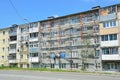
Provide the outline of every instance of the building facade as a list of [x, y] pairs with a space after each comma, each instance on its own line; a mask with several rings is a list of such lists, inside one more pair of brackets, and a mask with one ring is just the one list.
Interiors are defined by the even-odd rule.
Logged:
[[0, 29], [0, 66], [8, 66], [9, 65], [8, 62], [8, 57], [9, 45], [8, 46], [9, 40], [9, 28], [3, 28], [5, 29]]
[[101, 40], [100, 42], [101, 52], [102, 68], [104, 70], [111, 70], [116, 71], [114, 70], [119, 71], [120, 69], [120, 33], [119, 35], [120, 31], [120, 24], [119, 20], [120, 16], [120, 6], [118, 5], [115, 5], [106, 7], [100, 9], [100, 21], [99, 23]]
[[[7, 43], [6, 44], [6, 48], [9, 47], [9, 51], [4, 53], [4, 52], [0, 52], [1, 59], [0, 64], [8, 64], [4, 62], [6, 61], [2, 61], [3, 57], [3, 53], [5, 57], [6, 55], [6, 59], [10, 67], [11, 66], [16, 66], [24, 68], [29, 68], [27, 67], [35, 68], [44, 67], [48, 68], [65, 69], [74, 69], [78, 70], [81, 69], [93, 71], [98, 70], [99, 70], [120, 71], [120, 28], [119, 30], [120, 26], [119, 27], [120, 21], [119, 22], [120, 16], [120, 4], [115, 4], [117, 5], [113, 5], [105, 7], [99, 7], [101, 6], [94, 7], [90, 10], [78, 13], [68, 15], [64, 16], [58, 17], [57, 18], [52, 16], [45, 20], [38, 21], [20, 25], [12, 25], [12, 27], [8, 28], [10, 33], [6, 34], [6, 36], [8, 35], [9, 42]], [[3, 43], [4, 39], [5, 36], [3, 34], [4, 29], [0, 29], [1, 33], [0, 37], [1, 43], [0, 50], [2, 51], [3, 47], [4, 47]], [[7, 56], [8, 53], [8, 58]]]
[[79, 13], [75, 14], [57, 18], [50, 19], [42, 21], [40, 21], [41, 26], [40, 27], [41, 39], [40, 37], [41, 49], [42, 59], [45, 66], [52, 68], [56, 68], [71, 69], [82, 69], [80, 68], [91, 70], [100, 69], [100, 63], [99, 56], [94, 56], [96, 55], [95, 53], [100, 51], [99, 30], [98, 24], [99, 22], [99, 16], [98, 9], [94, 9], [96, 10], [85, 11], [87, 12]]

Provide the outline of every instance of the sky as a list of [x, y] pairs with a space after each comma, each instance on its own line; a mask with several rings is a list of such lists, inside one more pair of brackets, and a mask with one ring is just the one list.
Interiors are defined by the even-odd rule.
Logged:
[[99, 6], [103, 7], [111, 5], [120, 3], [120, 0], [0, 0], [1, 1], [0, 4], [0, 28], [4, 28], [9, 27], [14, 24], [24, 24], [29, 22], [33, 22], [43, 20], [48, 18], [46, 17], [53, 16], [64, 16], [70, 14], [76, 13], [84, 11], [89, 10], [93, 7], [95, 6]]

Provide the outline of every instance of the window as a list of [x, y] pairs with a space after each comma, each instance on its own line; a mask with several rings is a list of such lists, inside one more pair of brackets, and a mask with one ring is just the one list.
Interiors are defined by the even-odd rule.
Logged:
[[5, 39], [3, 39], [3, 43], [5, 43]]
[[51, 27], [54, 27], [58, 25], [59, 24], [56, 20], [55, 22], [51, 22]]
[[54, 36], [55, 34], [55, 32], [50, 32], [50, 36]]
[[80, 21], [80, 19], [78, 18], [71, 18], [70, 21], [71, 24], [79, 23]]
[[59, 63], [59, 68], [66, 68], [66, 63], [61, 63], [60, 65]]
[[82, 29], [83, 32], [86, 32], [87, 31], [87, 27], [84, 26]]
[[30, 33], [30, 38], [38, 38], [38, 32], [34, 33]]
[[108, 41], [108, 35], [102, 35], [101, 37], [102, 41]]
[[30, 47], [38, 47], [39, 46], [37, 41], [33, 42], [30, 42]]
[[21, 28], [21, 33], [28, 31], [28, 28]]
[[73, 41], [73, 45], [76, 45], [74, 46], [78, 45], [78, 39], [74, 39]]
[[43, 53], [43, 59], [45, 59], [47, 54], [45, 53]]
[[100, 55], [100, 51], [98, 50], [96, 50], [95, 57], [99, 57]]
[[4, 56], [2, 56], [2, 59], [4, 59]]
[[64, 25], [68, 23], [68, 19], [64, 19], [59, 22], [61, 23], [59, 24]]
[[5, 31], [3, 31], [3, 35], [5, 35]]
[[94, 12], [96, 13], [92, 13], [86, 14], [86, 15], [82, 17], [82, 21], [85, 22], [96, 20], [98, 19], [98, 12]]
[[106, 55], [111, 54], [118, 54], [118, 48], [116, 47], [113, 47], [109, 48], [102, 48], [102, 53], [104, 54], [108, 54]]
[[42, 23], [42, 28], [44, 28], [44, 29], [48, 27], [47, 23]]
[[71, 68], [78, 68], [78, 63], [72, 63], [71, 66]]
[[47, 33], [42, 33], [42, 36], [45, 37], [47, 36]]
[[102, 41], [106, 41], [117, 40], [117, 34], [110, 34], [108, 35], [102, 35], [101, 38]]
[[43, 41], [43, 47], [47, 46], [46, 45], [46, 41]]
[[53, 68], [55, 67], [55, 64], [50, 64], [50, 67]]
[[102, 51], [103, 54], [109, 54], [110, 53], [109, 48], [103, 48]]
[[3, 53], [4, 51], [4, 46], [2, 49]]
[[110, 40], [117, 40], [117, 34], [110, 34], [109, 36]]
[[70, 29], [70, 34], [76, 34], [77, 33], [77, 29]]
[[20, 59], [23, 59], [23, 55], [20, 55]]
[[38, 57], [38, 53], [30, 53], [30, 57]]
[[62, 36], [65, 35], [65, 31], [61, 31], [58, 33]]
[[115, 47], [110, 49], [111, 50], [111, 54], [117, 54], [118, 52], [118, 48]]
[[9, 52], [9, 48], [8, 46], [8, 50]]
[[27, 54], [27, 59], [29, 59], [29, 54]]
[[117, 21], [116, 20], [113, 20], [109, 21], [103, 22], [103, 27], [106, 28], [116, 27], [117, 25]]
[[24, 67], [23, 66], [23, 64], [20, 64], [20, 68]]
[[38, 27], [38, 23], [34, 22], [32, 23], [30, 23], [30, 28], [37, 27]]

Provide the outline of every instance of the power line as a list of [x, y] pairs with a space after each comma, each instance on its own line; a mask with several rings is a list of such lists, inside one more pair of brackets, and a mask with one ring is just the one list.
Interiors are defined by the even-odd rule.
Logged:
[[21, 20], [25, 22], [24, 19], [20, 14], [17, 9], [14, 5], [12, 1], [10, 0], [8, 0], [12, 7], [15, 12]]

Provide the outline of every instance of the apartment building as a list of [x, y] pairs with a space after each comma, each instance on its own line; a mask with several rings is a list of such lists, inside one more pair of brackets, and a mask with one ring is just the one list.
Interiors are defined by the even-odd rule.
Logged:
[[102, 57], [101, 55], [102, 63], [102, 69], [104, 70], [108, 70], [119, 71], [120, 69], [120, 33], [119, 35], [120, 31], [120, 20], [119, 22], [120, 16], [120, 5], [115, 5], [106, 7], [100, 9], [100, 21], [99, 23], [101, 40], [100, 41], [101, 53]]
[[19, 25], [18, 30], [18, 59], [17, 57], [18, 61], [18, 66], [22, 68], [29, 68], [29, 24], [22, 24], [24, 25]]
[[39, 28], [39, 23], [37, 22], [33, 22], [31, 23], [19, 25], [12, 25], [14, 26], [10, 27], [9, 38], [10, 39], [9, 42], [9, 48], [10, 46], [9, 53], [9, 65], [12, 66], [17, 66], [23, 68], [27, 68], [31, 67], [32, 68], [36, 68], [40, 67], [39, 62], [39, 40], [38, 42], [39, 38], [38, 40], [39, 36], [38, 38]]
[[14, 24], [16, 25], [12, 25], [9, 29], [9, 41], [8, 46], [9, 44], [8, 58], [9, 66], [17, 66], [18, 64], [18, 25]]
[[[120, 16], [120, 4], [115, 4], [117, 5], [112, 5], [105, 7], [99, 7], [101, 6], [94, 7], [90, 10], [78, 13], [68, 15], [59, 17], [56, 17], [52, 16], [47, 18], [49, 19], [18, 25], [12, 25], [11, 27], [4, 29], [0, 29], [0, 65], [7, 65], [7, 61], [10, 66], [17, 66], [22, 68], [26, 68], [30, 67], [35, 68], [44, 67], [48, 68], [65, 69], [77, 69], [75, 70], [83, 69], [92, 71], [97, 70], [120, 71], [120, 33], [120, 25], [119, 27], [120, 21], [119, 22]], [[7, 53], [8, 46], [9, 48], [8, 52]], [[9, 38], [9, 42], [7, 41]]]
[[40, 55], [39, 42], [39, 26], [40, 26], [38, 22], [33, 22], [29, 24], [29, 53], [30, 57], [29, 55], [29, 61], [32, 68], [39, 68], [40, 66]]
[[8, 66], [8, 56], [9, 44], [8, 46], [9, 38], [9, 28], [3, 28], [5, 29], [0, 29], [0, 66]]
[[99, 29], [99, 25], [98, 27], [99, 21], [99, 9], [94, 9], [92, 10], [91, 10], [79, 13], [56, 18], [52, 17], [51, 17], [46, 20], [40, 21], [40, 29], [41, 39], [40, 37], [41, 48], [42, 62], [46, 67], [53, 68], [74, 69], [80, 69], [82, 68], [90, 70], [98, 70], [101, 68], [101, 64], [100, 60], [99, 55], [96, 55], [100, 53]]

